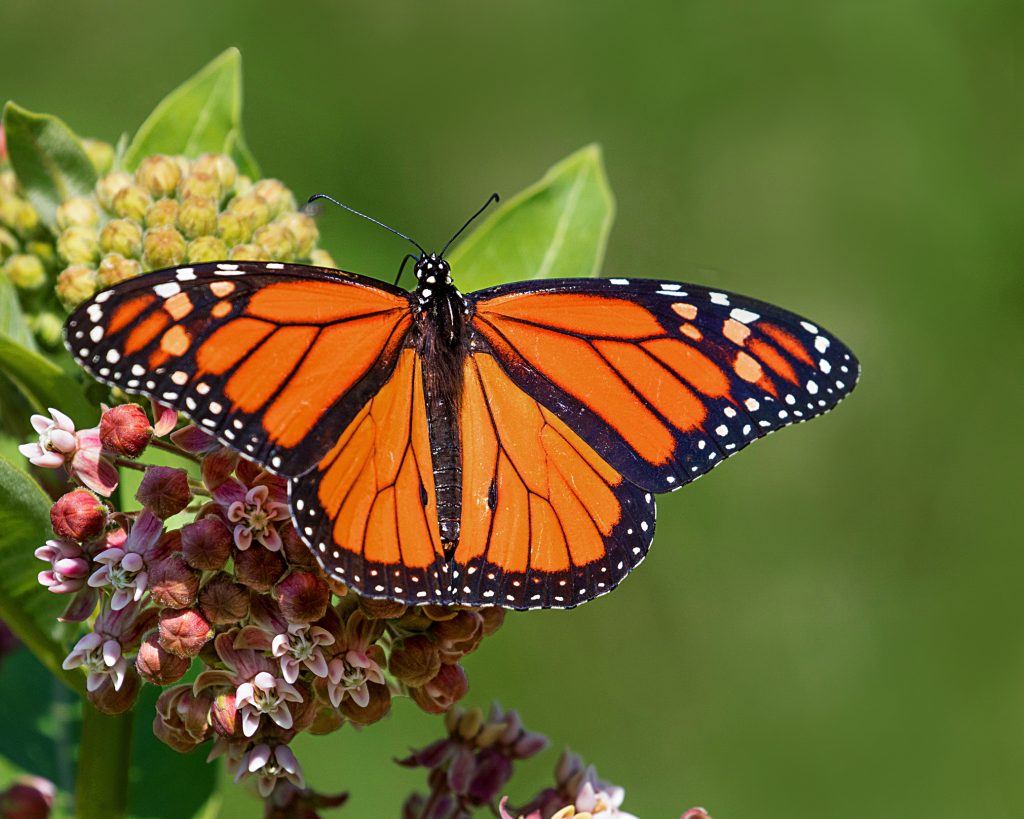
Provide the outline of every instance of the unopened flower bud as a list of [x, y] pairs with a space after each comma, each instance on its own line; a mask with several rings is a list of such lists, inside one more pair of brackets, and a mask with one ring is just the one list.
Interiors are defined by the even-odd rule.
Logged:
[[218, 235], [228, 247], [244, 243], [251, 237], [252, 231], [245, 220], [239, 214], [227, 211], [220, 214], [218, 218], [217, 231]]
[[53, 806], [56, 789], [51, 781], [36, 776], [23, 776], [15, 780], [6, 791], [0, 792], [0, 816], [4, 819], [47, 819]]
[[172, 552], [155, 563], [151, 568], [148, 582], [151, 597], [158, 605], [168, 608], [181, 609], [195, 604], [198, 596], [200, 578], [198, 572], [188, 565], [180, 553]]
[[468, 692], [468, 680], [463, 669], [458, 665], [442, 665], [437, 675], [423, 687], [410, 688], [410, 695], [419, 707], [428, 713], [435, 714], [443, 713]]
[[504, 621], [506, 613], [505, 609], [494, 606], [488, 606], [480, 609], [477, 613], [483, 620], [483, 635], [488, 636], [492, 635], [500, 628]]
[[316, 570], [318, 565], [311, 551], [301, 539], [291, 521], [282, 525], [279, 531], [282, 541], [282, 551], [290, 567], [302, 569]]
[[89, 264], [95, 261], [99, 254], [99, 245], [95, 228], [88, 227], [73, 226], [64, 230], [57, 242], [57, 249], [61, 258], [69, 264]]
[[270, 224], [259, 228], [254, 232], [252, 240], [263, 248], [272, 259], [289, 260], [295, 258], [295, 240], [290, 231], [282, 225], [276, 224]]
[[237, 717], [237, 710], [234, 691], [221, 693], [215, 697], [209, 711], [210, 723], [213, 728], [219, 735], [230, 738], [240, 735], [241, 725]]
[[105, 449], [110, 450], [131, 458], [136, 458], [144, 451], [151, 438], [153, 430], [146, 412], [137, 404], [123, 404], [107, 410], [103, 413], [100, 423], [100, 439]]
[[681, 819], [712, 819], [703, 807], [696, 807], [688, 810], [681, 816]]
[[212, 698], [207, 694], [194, 695], [191, 684], [184, 684], [163, 690], [156, 703], [156, 716], [153, 726], [154, 734], [169, 746], [182, 753], [192, 750], [208, 737], [209, 732], [208, 717]]
[[189, 175], [181, 180], [178, 189], [178, 198], [183, 201], [190, 198], [196, 198], [210, 200], [216, 203], [222, 198], [224, 189], [217, 175], [193, 169]]
[[153, 200], [149, 193], [143, 188], [137, 185], [129, 184], [118, 191], [113, 198], [111, 210], [119, 217], [134, 220], [138, 222], [142, 221]]
[[216, 202], [210, 198], [192, 196], [182, 200], [178, 215], [178, 227], [185, 236], [190, 239], [213, 233], [216, 229], [218, 213]]
[[145, 223], [148, 228], [163, 227], [175, 227], [177, 223], [177, 219], [180, 207], [178, 201], [174, 199], [165, 198], [155, 201], [147, 210], [145, 216]]
[[182, 527], [182, 554], [185, 560], [196, 569], [207, 571], [218, 571], [223, 568], [230, 556], [233, 543], [232, 533], [219, 518], [211, 516], [202, 518], [193, 523]]
[[96, 226], [99, 220], [99, 213], [95, 204], [92, 199], [83, 197], [73, 197], [64, 201], [57, 207], [55, 217], [58, 228], [63, 231], [72, 226], [79, 226], [92, 228]]
[[208, 153], [202, 155], [192, 162], [191, 174], [207, 174], [216, 177], [224, 190], [230, 189], [235, 183], [237, 176], [237, 168], [234, 162], [228, 155], [219, 153]]
[[112, 677], [105, 677], [97, 689], [87, 692], [88, 700], [102, 713], [110, 715], [118, 715], [130, 710], [137, 700], [141, 684], [140, 678], [134, 668], [129, 665], [120, 687], [115, 689]]
[[119, 192], [133, 184], [133, 178], [128, 172], [118, 171], [102, 176], [97, 182], [95, 188], [96, 197], [102, 207], [109, 212], [114, 212], [114, 200]]
[[52, 347], [60, 345], [63, 331], [63, 319], [51, 311], [43, 311], [36, 314], [27, 316], [30, 328], [35, 335], [45, 346]]
[[147, 268], [151, 270], [173, 266], [182, 263], [186, 257], [187, 245], [185, 240], [175, 228], [167, 226], [149, 228], [145, 235], [143, 244], [144, 248], [144, 261]]
[[476, 737], [483, 725], [484, 717], [482, 710], [478, 707], [474, 707], [462, 714], [459, 719], [456, 728], [459, 736], [463, 739], [468, 741]]
[[290, 231], [295, 243], [295, 254], [297, 258], [307, 258], [313, 249], [319, 237], [319, 233], [314, 220], [308, 214], [297, 212], [282, 214], [275, 223], [282, 225]]
[[293, 571], [276, 585], [275, 594], [282, 613], [290, 623], [308, 623], [323, 618], [330, 600], [330, 591], [324, 578], [320, 575], [304, 571]]
[[189, 263], [200, 263], [217, 261], [226, 259], [228, 255], [228, 249], [223, 240], [215, 236], [202, 236], [188, 243], [187, 256]]
[[97, 270], [97, 280], [99, 287], [104, 289], [120, 282], [135, 278], [142, 274], [142, 267], [138, 260], [131, 258], [126, 258], [118, 253], [109, 253], [102, 259]]
[[452, 606], [432, 605], [416, 606], [416, 611], [421, 613], [427, 617], [430, 621], [439, 622], [455, 618], [461, 610]]
[[402, 617], [409, 608], [405, 604], [388, 600], [379, 600], [363, 597], [359, 597], [359, 607], [370, 617], [374, 619], [396, 619]]
[[17, 252], [20, 248], [20, 242], [11, 231], [4, 227], [0, 226], [0, 259], [5, 259], [10, 255]]
[[197, 656], [204, 646], [213, 636], [213, 628], [207, 619], [194, 607], [184, 609], [168, 609], [161, 612], [159, 622], [159, 645], [176, 656], [189, 658]]
[[230, 251], [229, 258], [236, 261], [270, 261], [271, 257], [264, 248], [260, 245], [252, 243], [235, 245]]
[[237, 580], [257, 592], [264, 593], [269, 592], [286, 570], [286, 565], [279, 552], [272, 552], [264, 548], [250, 548], [245, 550], [235, 550], [234, 557], [235, 572]]
[[45, 283], [46, 278], [45, 269], [41, 260], [37, 256], [26, 254], [15, 254], [6, 259], [3, 265], [3, 271], [9, 279], [16, 287], [27, 290], [36, 289]]
[[350, 697], [345, 697], [339, 705], [339, 709], [344, 716], [357, 725], [370, 725], [380, 720], [389, 713], [391, 706], [391, 693], [387, 686], [371, 682], [367, 686], [370, 698], [366, 706], [360, 706]]
[[156, 466], [148, 468], [136, 493], [136, 499], [160, 518], [165, 519], [183, 510], [191, 500], [192, 494], [188, 482], [188, 475], [185, 470], [171, 467]]
[[56, 252], [52, 244], [47, 241], [26, 241], [25, 246], [26, 252], [37, 257], [43, 262], [44, 266], [52, 266], [57, 264], [57, 259]]
[[217, 574], [203, 588], [199, 597], [200, 607], [207, 619], [214, 625], [225, 625], [238, 623], [250, 613], [250, 593], [246, 587], [234, 582], [229, 574]]
[[245, 222], [251, 232], [259, 227], [268, 223], [271, 219], [271, 212], [270, 207], [264, 199], [254, 193], [249, 193], [234, 198], [228, 206], [229, 212], [236, 214]]
[[151, 634], [140, 646], [135, 663], [136, 670], [144, 680], [156, 685], [163, 686], [173, 684], [182, 678], [188, 670], [191, 664], [191, 660], [169, 653], [159, 645], [157, 634]]
[[89, 138], [82, 138], [82, 146], [91, 163], [98, 174], [105, 174], [112, 166], [115, 155], [114, 147], [109, 143], [100, 140]]
[[337, 264], [329, 252], [320, 248], [316, 248], [309, 255], [310, 261], [312, 265], [333, 269], [337, 269]]
[[286, 211], [294, 211], [296, 207], [294, 195], [283, 183], [275, 179], [262, 179], [254, 184], [250, 193], [258, 196], [265, 201], [270, 209], [271, 219]]
[[145, 189], [155, 198], [171, 195], [175, 190], [181, 177], [181, 171], [177, 163], [171, 157], [160, 155], [155, 155], [144, 158], [139, 165], [135, 173], [135, 178], [138, 185]]
[[308, 729], [310, 734], [317, 735], [325, 735], [333, 732], [339, 729], [344, 725], [345, 719], [338, 709], [328, 705], [318, 705], [313, 722]]
[[142, 230], [138, 223], [127, 219], [114, 219], [107, 223], [100, 233], [99, 241], [102, 252], [107, 253], [117, 253], [129, 258], [141, 256], [142, 246]]
[[388, 664], [389, 670], [396, 678], [410, 686], [417, 687], [425, 685], [437, 676], [441, 668], [440, 654], [437, 647], [426, 635], [415, 634], [398, 641], [392, 648]]
[[106, 526], [107, 516], [107, 509], [94, 494], [84, 489], [75, 489], [59, 498], [50, 509], [50, 517], [54, 532], [61, 537], [80, 542], [86, 541], [100, 534]]
[[56, 293], [63, 304], [68, 308], [72, 308], [89, 298], [96, 292], [98, 280], [96, 270], [86, 265], [70, 265], [59, 274], [56, 286]]
[[251, 179], [249, 176], [242, 174], [238, 174], [234, 187], [234, 191], [236, 195], [242, 195], [247, 193], [252, 190], [253, 184]]

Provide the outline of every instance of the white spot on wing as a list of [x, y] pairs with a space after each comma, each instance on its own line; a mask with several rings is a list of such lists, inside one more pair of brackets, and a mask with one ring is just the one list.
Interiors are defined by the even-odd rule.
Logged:
[[712, 303], [720, 305], [727, 306], [730, 304], [728, 295], [720, 292], [710, 292], [709, 296]]
[[97, 325], [92, 328], [89, 333], [89, 337], [94, 343], [98, 342], [102, 339], [104, 332], [103, 328]]
[[745, 324], [748, 324], [760, 318], [759, 314], [740, 308], [734, 308], [730, 313], [730, 317]]
[[181, 268], [176, 272], [175, 277], [178, 281], [187, 281], [194, 280], [196, 277], [193, 268], [189, 267]]
[[181, 291], [180, 285], [175, 281], [165, 282], [152, 287], [155, 293], [162, 298], [169, 298], [177, 294]]

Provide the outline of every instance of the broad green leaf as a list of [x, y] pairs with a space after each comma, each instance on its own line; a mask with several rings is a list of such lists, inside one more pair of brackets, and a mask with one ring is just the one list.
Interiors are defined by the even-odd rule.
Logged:
[[3, 125], [11, 164], [29, 200], [39, 214], [41, 220], [52, 232], [56, 232], [55, 216], [57, 206], [64, 200], [73, 196], [88, 196], [96, 183], [96, 172], [78, 138], [64, 122], [51, 115], [31, 112], [9, 101], [4, 108]]
[[37, 574], [42, 566], [33, 553], [51, 534], [49, 514], [51, 501], [30, 476], [4, 459], [0, 459], [0, 617], [46, 667], [73, 688], [80, 691], [85, 687], [81, 673], [70, 674], [60, 668], [66, 653], [64, 647], [53, 637], [57, 621], [67, 602], [65, 597], [49, 593], [37, 583]]
[[205, 152], [230, 152], [238, 160], [241, 156], [249, 173], [256, 167], [241, 138], [242, 84], [240, 52], [235, 48], [229, 48], [163, 99], [140, 127], [124, 155], [124, 167], [132, 171], [145, 156], [155, 154], [182, 154], [193, 158]]
[[0, 276], [0, 332], [33, 352], [38, 350], [34, 335], [30, 329], [18, 298], [16, 289], [12, 282], [5, 276]]
[[99, 408], [86, 399], [81, 385], [47, 358], [18, 344], [0, 332], [0, 370], [13, 381], [34, 406], [36, 411], [45, 413], [46, 408], [55, 407], [70, 416], [79, 428], [89, 427], [98, 420]]
[[539, 181], [500, 205], [476, 230], [448, 254], [457, 282], [465, 292], [510, 281], [548, 278], [596, 276], [599, 272], [614, 213], [614, 200], [606, 178], [599, 146], [590, 145], [574, 153], [551, 168]]

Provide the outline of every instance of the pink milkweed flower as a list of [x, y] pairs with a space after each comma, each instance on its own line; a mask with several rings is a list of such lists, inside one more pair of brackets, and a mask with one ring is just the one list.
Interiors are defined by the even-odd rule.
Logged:
[[177, 411], [171, 407], [160, 403], [151, 399], [150, 403], [152, 412], [154, 418], [153, 433], [154, 437], [162, 437], [173, 431], [177, 425], [178, 417]]
[[98, 426], [90, 429], [82, 430], [76, 434], [77, 446], [70, 465], [71, 473], [86, 486], [101, 495], [109, 497], [118, 486], [119, 479], [117, 471], [110, 460], [104, 456]]
[[271, 746], [265, 743], [259, 743], [246, 752], [238, 762], [234, 780], [237, 783], [254, 774], [257, 776], [256, 787], [261, 796], [265, 798], [271, 794], [280, 779], [284, 779], [300, 789], [306, 787], [302, 771], [297, 759], [289, 747], [282, 744]]
[[61, 665], [66, 671], [81, 666], [87, 673], [87, 691], [96, 692], [109, 677], [115, 691], [119, 691], [124, 683], [129, 664], [125, 654], [136, 649], [141, 634], [153, 627], [153, 612], [142, 612], [136, 605], [119, 611], [102, 609], [94, 624], [94, 630], [80, 639]]
[[39, 572], [38, 581], [52, 593], [61, 594], [79, 591], [84, 585], [89, 572], [89, 563], [80, 544], [64, 539], [47, 540], [44, 546], [37, 548], [34, 553], [37, 558], [52, 564], [50, 569]]
[[334, 657], [328, 665], [327, 689], [332, 705], [338, 707], [346, 695], [350, 696], [359, 707], [364, 708], [370, 703], [369, 681], [384, 686], [385, 680], [380, 665], [364, 651], [356, 649], [349, 649], [339, 656]]
[[[633, 815], [619, 809], [623, 801], [625, 793], [623, 788], [610, 785], [602, 785], [598, 790], [588, 777], [579, 790], [575, 802], [575, 808], [577, 812], [590, 814], [594, 819], [638, 819]], [[570, 812], [568, 816], [574, 815]]]
[[248, 462], [239, 463], [236, 473], [241, 479], [228, 478], [211, 490], [213, 498], [225, 511], [227, 519], [234, 525], [233, 534], [236, 547], [243, 551], [249, 549], [254, 539], [270, 551], [281, 551], [282, 539], [275, 524], [290, 518], [284, 482]]
[[302, 666], [307, 667], [312, 673], [321, 678], [329, 676], [329, 668], [321, 646], [334, 645], [335, 637], [324, 628], [308, 624], [289, 624], [286, 631], [278, 634], [272, 639], [271, 652], [274, 657], [279, 658], [282, 675], [287, 682], [294, 683], [298, 677]]
[[123, 544], [119, 546], [110, 546], [97, 554], [94, 560], [101, 566], [88, 578], [88, 585], [95, 588], [110, 588], [112, 592], [110, 605], [112, 610], [120, 611], [133, 602], [140, 602], [146, 590], [151, 565], [157, 557], [156, 548], [163, 530], [162, 521], [145, 508], [136, 520]]
[[96, 493], [109, 497], [118, 485], [118, 473], [109, 459], [104, 456], [98, 427], [77, 431], [72, 420], [57, 409], [49, 408], [50, 418], [40, 415], [31, 415], [31, 424], [40, 437], [37, 442], [19, 446], [19, 451], [35, 466], [54, 469], [67, 465], [71, 474]]

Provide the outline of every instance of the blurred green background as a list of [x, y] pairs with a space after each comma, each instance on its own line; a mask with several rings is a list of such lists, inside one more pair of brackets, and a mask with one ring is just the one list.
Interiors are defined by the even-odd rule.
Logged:
[[[698, 281], [754, 295], [818, 319], [858, 351], [865, 371], [859, 389], [834, 415], [765, 441], [701, 482], [661, 501], [657, 539], [649, 560], [616, 593], [573, 612], [517, 614], [467, 662], [471, 703], [515, 706], [528, 725], [579, 751], [628, 792], [625, 807], [641, 817], [671, 817], [702, 803], [719, 819], [1024, 816], [1024, 656], [1020, 636], [1024, 575], [1019, 517], [1024, 296], [1022, 211], [1021, 3], [992, 0], [853, 2], [453, 2], [70, 2], [49, 8], [23, 0], [6, 0], [0, 8], [0, 97], [64, 117], [80, 134], [112, 139], [136, 127], [160, 97], [230, 44], [243, 49], [248, 141], [265, 170], [303, 195], [325, 190], [432, 245], [442, 243], [493, 189], [512, 195], [577, 146], [600, 141], [619, 206], [605, 272]], [[439, 735], [440, 725], [402, 701], [384, 724], [297, 743], [313, 786], [355, 794], [344, 816], [389, 817], [422, 776], [389, 760]], [[407, 246], [388, 234], [338, 211], [320, 217], [326, 245], [344, 268], [390, 278]], [[511, 790], [515, 801], [547, 782], [555, 751], [524, 767]], [[255, 816], [257, 802], [228, 788], [223, 817]]]

